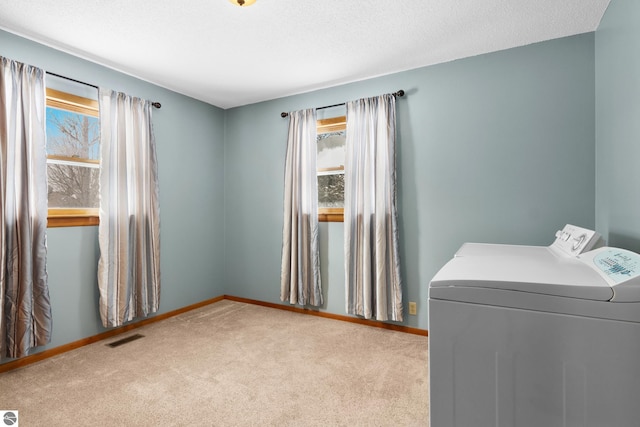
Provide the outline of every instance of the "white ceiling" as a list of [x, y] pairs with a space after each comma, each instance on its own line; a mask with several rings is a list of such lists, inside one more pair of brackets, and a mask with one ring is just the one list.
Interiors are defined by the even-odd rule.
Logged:
[[373, 0], [359, 1], [337, 0], [258, 0], [253, 6], [241, 8], [223, 0], [0, 0], [0, 28], [223, 108], [228, 108], [310, 91], [387, 74], [537, 42], [596, 30], [610, 0]]

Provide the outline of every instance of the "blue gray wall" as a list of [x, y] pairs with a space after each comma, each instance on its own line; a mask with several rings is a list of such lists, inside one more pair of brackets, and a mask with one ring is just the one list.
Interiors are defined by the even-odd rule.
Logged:
[[[120, 73], [5, 32], [0, 31], [0, 55], [37, 66], [52, 72], [162, 103], [162, 108], [153, 112], [159, 167], [161, 218], [161, 263], [162, 287], [160, 313], [169, 311], [224, 294], [224, 212], [223, 208], [224, 180], [224, 111], [220, 109]], [[48, 228], [48, 263], [49, 283], [53, 314], [53, 339], [50, 348], [97, 334], [103, 330], [99, 321], [97, 282], [97, 227]]]
[[[282, 218], [284, 157], [288, 122], [280, 117], [280, 112], [333, 104], [403, 89], [408, 93], [397, 102], [399, 209], [402, 267], [406, 286], [405, 301], [418, 301], [418, 316], [406, 316], [405, 324], [427, 329], [427, 290], [430, 279], [465, 241], [543, 245], [552, 243], [555, 231], [567, 223], [594, 228], [595, 158], [594, 95], [594, 33], [589, 33], [386, 76], [343, 86], [227, 110], [225, 144], [226, 290], [228, 294], [278, 303]], [[326, 303], [323, 310], [344, 315], [343, 224], [328, 223], [321, 226], [321, 259]]]
[[[427, 329], [427, 285], [434, 274], [464, 241], [545, 245], [551, 243], [555, 230], [567, 223], [593, 228], [595, 221], [595, 106], [594, 34], [585, 34], [413, 70], [342, 86], [241, 107], [225, 111], [78, 58], [0, 31], [0, 54], [50, 71], [163, 103], [162, 109], [153, 111], [158, 150], [161, 192], [162, 272], [162, 313], [223, 294], [279, 303], [279, 281], [282, 216], [282, 190], [287, 124], [279, 112], [338, 103], [348, 100], [404, 89], [408, 94], [398, 101], [398, 167], [402, 270], [406, 285], [405, 302], [418, 301], [418, 316], [408, 316], [404, 324]], [[53, 347], [101, 332], [97, 308], [96, 269], [98, 255], [96, 226], [49, 229], [49, 280], [54, 313]], [[344, 315], [343, 256], [343, 227], [341, 223], [321, 224], [321, 256], [326, 302], [322, 310]], [[342, 113], [336, 109], [322, 112], [325, 116]]]
[[640, 252], [640, 34], [640, 3], [636, 0], [612, 0], [596, 33], [595, 45], [596, 49], [596, 175], [597, 179], [596, 194], [596, 228], [608, 241], [609, 245], [621, 247]]

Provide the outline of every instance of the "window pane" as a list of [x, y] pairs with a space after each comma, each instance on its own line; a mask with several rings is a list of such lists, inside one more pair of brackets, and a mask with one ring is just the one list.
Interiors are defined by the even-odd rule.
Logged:
[[95, 160], [99, 160], [99, 122], [98, 118], [89, 116], [83, 114], [47, 107], [47, 142], [46, 147], [48, 156], [60, 156], [72, 158]]
[[48, 158], [47, 167], [49, 208], [99, 208], [98, 193], [99, 168], [98, 170], [100, 136], [99, 129], [99, 119], [82, 113], [47, 107], [47, 141], [46, 146]]
[[318, 175], [318, 208], [325, 208], [344, 207], [344, 173], [335, 174]]
[[318, 190], [318, 208], [339, 208], [344, 207], [344, 172], [345, 150], [346, 132], [342, 130], [343, 131], [322, 133], [318, 134], [317, 146]]
[[319, 171], [328, 170], [344, 169], [346, 132], [344, 130], [339, 132], [335, 132], [318, 134], [317, 147], [317, 167]]
[[94, 167], [87, 167], [83, 165], [57, 164], [47, 163], [48, 185], [48, 194], [49, 208], [99, 208], [98, 196], [99, 174], [99, 169]]

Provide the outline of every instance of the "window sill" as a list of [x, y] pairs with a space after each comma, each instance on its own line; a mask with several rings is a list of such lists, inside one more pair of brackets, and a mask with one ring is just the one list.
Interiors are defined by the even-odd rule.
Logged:
[[99, 216], [98, 209], [49, 209], [47, 228], [64, 227], [87, 226], [94, 226], [99, 225]]
[[318, 208], [318, 222], [344, 222], [344, 208]]

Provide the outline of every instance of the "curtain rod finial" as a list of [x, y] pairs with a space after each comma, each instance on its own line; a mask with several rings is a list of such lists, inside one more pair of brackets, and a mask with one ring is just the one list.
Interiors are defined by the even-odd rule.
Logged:
[[159, 109], [161, 108], [161, 103], [159, 102], [152, 102], [152, 106]]
[[396, 96], [403, 97], [405, 95], [405, 91], [401, 89], [402, 90], [398, 90], [395, 94]]
[[288, 113], [286, 112], [282, 112], [281, 115], [282, 118], [284, 118], [288, 116]]

